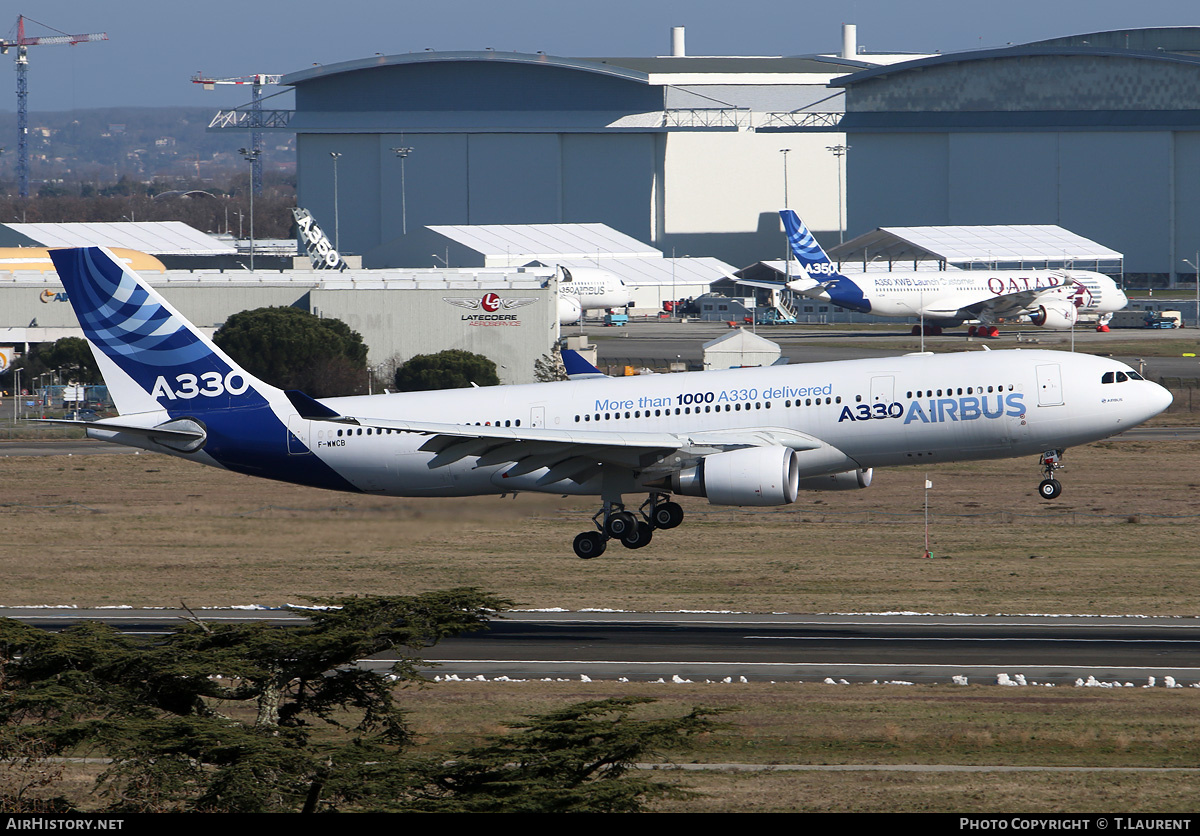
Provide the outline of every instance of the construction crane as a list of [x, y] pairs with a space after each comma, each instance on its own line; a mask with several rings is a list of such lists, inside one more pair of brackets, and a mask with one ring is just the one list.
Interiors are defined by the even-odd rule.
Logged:
[[256, 74], [245, 76], [226, 78], [207, 78], [201, 72], [197, 72], [191, 79], [193, 83], [202, 84], [206, 90], [213, 90], [217, 84], [241, 85], [251, 85], [252, 99], [252, 128], [250, 153], [246, 155], [251, 161], [251, 188], [254, 195], [261, 195], [263, 186], [262, 177], [262, 133], [257, 129], [262, 123], [262, 91], [264, 86], [278, 84], [282, 76], [277, 74]]
[[[25, 16], [18, 16], [15, 40], [0, 39], [0, 54], [7, 54], [11, 47], [17, 47], [16, 61], [18, 113], [18, 149], [17, 172], [20, 197], [29, 197], [28, 113], [27, 103], [28, 95], [27, 77], [28, 67], [27, 47], [31, 46], [70, 45], [109, 39], [106, 33], [72, 34], [61, 33], [49, 36], [29, 37], [25, 36]], [[54, 28], [38, 23], [48, 29]]]

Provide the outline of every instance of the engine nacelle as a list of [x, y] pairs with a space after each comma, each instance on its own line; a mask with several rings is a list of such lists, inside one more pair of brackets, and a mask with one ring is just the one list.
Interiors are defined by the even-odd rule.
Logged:
[[870, 486], [873, 475], [873, 469], [867, 468], [848, 471], [832, 474], [806, 478], [799, 481], [799, 490], [808, 491], [834, 491], [864, 489]]
[[1033, 325], [1053, 329], [1068, 329], [1074, 326], [1078, 317], [1077, 310], [1073, 304], [1067, 303], [1046, 303], [1040, 305], [1029, 314], [1030, 319]]
[[565, 325], [579, 322], [582, 315], [582, 307], [579, 298], [570, 296], [562, 296], [560, 295], [558, 299], [558, 310], [559, 324]]
[[674, 492], [686, 495], [706, 497], [711, 504], [742, 506], [774, 506], [794, 503], [798, 497], [799, 469], [798, 453], [787, 447], [766, 446], [740, 449], [706, 456], [697, 466], [680, 471], [671, 477], [671, 487]]

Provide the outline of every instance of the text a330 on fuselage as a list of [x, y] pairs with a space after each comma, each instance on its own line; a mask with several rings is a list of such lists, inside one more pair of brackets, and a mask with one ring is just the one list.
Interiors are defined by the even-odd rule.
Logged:
[[[834, 265], [794, 211], [782, 210], [781, 215], [789, 242], [803, 275], [787, 284], [788, 288], [804, 296], [825, 301], [853, 311], [887, 317], [924, 318], [927, 332], [939, 334], [942, 327], [954, 327], [972, 321], [968, 335], [997, 336], [1001, 322], [1028, 322], [1034, 326], [1060, 330], [1072, 328], [1083, 318], [1095, 319], [1098, 330], [1106, 330], [1113, 313], [1125, 307], [1129, 299], [1110, 277], [1094, 271], [1072, 270], [957, 270], [844, 272]], [[920, 326], [913, 326], [913, 334], [918, 333]]]
[[[238, 472], [323, 488], [399, 496], [466, 496], [530, 491], [600, 497], [591, 528], [574, 539], [576, 555], [595, 558], [614, 538], [632, 550], [648, 545], [655, 531], [677, 527], [684, 515], [673, 495], [701, 496], [718, 505], [779, 506], [797, 502], [800, 491], [866, 488], [876, 467], [1037, 455], [1046, 477], [1038, 490], [1049, 500], [1062, 488], [1054, 477], [1064, 449], [1118, 433], [1164, 410], [1172, 398], [1166, 390], [1113, 359], [1050, 351], [983, 351], [608, 379], [589, 365], [580, 379], [549, 383], [322, 399], [277, 389], [251, 376], [186, 320], [154, 290], [100, 248], [54, 251], [53, 258], [120, 415], [86, 424], [87, 436], [169, 454]], [[625, 505], [630, 495], [647, 497], [640, 505]]]

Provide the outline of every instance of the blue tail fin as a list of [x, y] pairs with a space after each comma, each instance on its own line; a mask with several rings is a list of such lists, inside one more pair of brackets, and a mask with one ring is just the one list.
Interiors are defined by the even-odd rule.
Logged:
[[839, 275], [837, 270], [812, 234], [803, 223], [794, 210], [786, 209], [780, 212], [790, 246], [797, 260], [814, 279], [830, 278]]
[[577, 352], [571, 349], [563, 349], [561, 353], [563, 365], [570, 380], [602, 377], [608, 377]]
[[195, 413], [218, 409], [264, 405], [271, 387], [248, 374], [173, 308], [161, 296], [102, 247], [51, 250], [50, 255], [118, 409], [123, 414], [164, 409], [171, 413]]

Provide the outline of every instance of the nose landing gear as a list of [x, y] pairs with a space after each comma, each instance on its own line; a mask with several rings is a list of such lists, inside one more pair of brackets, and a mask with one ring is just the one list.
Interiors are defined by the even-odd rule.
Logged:
[[622, 503], [605, 501], [600, 511], [592, 519], [597, 530], [580, 533], [573, 542], [573, 548], [577, 556], [584, 560], [598, 557], [606, 551], [608, 539], [618, 539], [627, 549], [641, 549], [651, 542], [654, 530], [675, 528], [682, 523], [684, 515], [682, 508], [665, 494], [652, 493], [636, 514], [626, 510]]
[[1041, 457], [1041, 464], [1046, 478], [1039, 484], [1039, 493], [1045, 500], [1053, 500], [1062, 493], [1062, 485], [1054, 476], [1055, 471], [1066, 466], [1061, 463], [1063, 450], [1050, 450], [1044, 452]]

